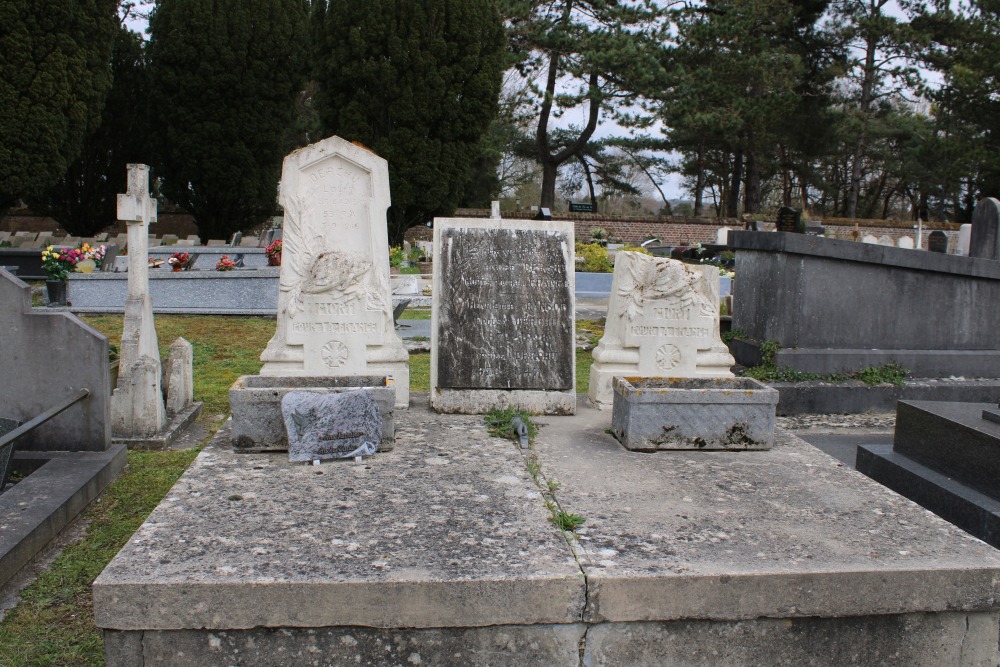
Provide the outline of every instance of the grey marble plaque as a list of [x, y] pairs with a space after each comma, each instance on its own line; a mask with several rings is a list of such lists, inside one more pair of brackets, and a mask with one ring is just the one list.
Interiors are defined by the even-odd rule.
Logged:
[[449, 228], [441, 231], [441, 255], [435, 258], [440, 270], [440, 293], [435, 295], [440, 304], [437, 325], [437, 387], [457, 389], [510, 389], [569, 390], [573, 384], [573, 314], [568, 272], [568, 258], [572, 252], [570, 235], [546, 229]]
[[378, 449], [382, 428], [380, 411], [372, 392], [362, 389], [338, 394], [319, 394], [311, 392], [289, 392], [282, 400], [282, 413], [288, 436], [289, 462], [306, 462], [318, 459], [324, 460], [374, 454]]

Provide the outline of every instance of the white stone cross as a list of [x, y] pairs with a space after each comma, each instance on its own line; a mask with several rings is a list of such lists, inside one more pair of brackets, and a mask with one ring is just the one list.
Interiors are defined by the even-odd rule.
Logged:
[[117, 195], [117, 218], [130, 224], [139, 223], [149, 224], [157, 221], [157, 201], [149, 196], [148, 183], [149, 166], [141, 164], [128, 164], [128, 178], [127, 193]]

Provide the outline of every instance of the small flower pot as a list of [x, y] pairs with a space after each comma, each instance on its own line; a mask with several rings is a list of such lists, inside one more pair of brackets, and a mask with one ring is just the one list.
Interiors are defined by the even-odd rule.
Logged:
[[281, 266], [281, 254], [275, 254], [277, 255], [268, 256], [267, 261], [269, 266]]
[[172, 272], [179, 272], [183, 271], [183, 267], [178, 265], [173, 265], [172, 268]]
[[65, 306], [67, 299], [67, 285], [65, 281], [57, 280], [46, 280], [46, 289], [50, 306]]

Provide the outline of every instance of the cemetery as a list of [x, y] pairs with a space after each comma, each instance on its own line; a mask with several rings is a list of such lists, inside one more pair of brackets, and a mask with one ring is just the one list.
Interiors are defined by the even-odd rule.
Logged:
[[[7, 366], [18, 370], [4, 385], [1, 444], [22, 476], [0, 495], [0, 510], [18, 521], [5, 524], [0, 562], [11, 577], [121, 473], [128, 450], [165, 449], [200, 417], [194, 358], [207, 349], [177, 337], [163, 362], [154, 316], [174, 313], [159, 283], [242, 280], [259, 300], [270, 299], [255, 369], [232, 379], [217, 430], [170, 491], [93, 583], [94, 622], [103, 635], [106, 665], [311, 664], [318, 654], [329, 664], [480, 664], [503, 652], [502, 664], [802, 664], [821, 651], [831, 664], [987, 664], [997, 661], [999, 528], [992, 454], [1000, 439], [991, 309], [973, 306], [996, 299], [995, 217], [972, 230], [972, 258], [830, 239], [797, 231], [731, 233], [737, 275], [721, 295], [718, 267], [619, 249], [609, 281], [578, 292], [573, 225], [560, 221], [436, 218], [427, 379], [400, 339], [383, 214], [390, 201], [385, 160], [334, 136], [286, 157], [279, 193], [285, 213], [281, 265], [223, 272], [150, 269], [148, 239], [157, 216], [145, 165], [129, 165], [128, 191], [118, 197], [118, 217], [127, 223], [127, 269], [72, 277], [71, 288], [114, 291], [123, 316], [114, 388], [107, 338], [61, 307], [31, 306], [30, 286], [1, 271]], [[840, 404], [897, 411], [894, 445], [860, 445], [856, 472], [778, 425], [776, 415], [830, 403], [807, 395], [818, 384], [841, 391]], [[765, 340], [782, 340], [772, 362], [822, 371], [851, 369], [892, 360], [915, 367], [909, 390], [925, 389], [934, 400], [901, 400], [901, 386], [763, 382], [732, 373]], [[579, 298], [608, 304], [599, 340], [579, 378], [576, 324]], [[719, 308], [728, 297], [740, 336], [723, 343]], [[511, 441], [490, 435], [489, 423], [522, 436]], [[851, 280], [888, 286], [875, 294], [852, 286]], [[76, 372], [38, 383], [69, 363]], [[219, 300], [219, 286], [195, 298]], [[940, 323], [962, 320], [960, 333]]]

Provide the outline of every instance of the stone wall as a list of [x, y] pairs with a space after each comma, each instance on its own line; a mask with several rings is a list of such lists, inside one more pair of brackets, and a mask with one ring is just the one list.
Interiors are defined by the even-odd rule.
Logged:
[[[737, 218], [706, 218], [684, 217], [657, 218], [645, 216], [604, 216], [599, 214], [558, 212], [553, 214], [553, 219], [574, 221], [577, 241], [585, 241], [591, 238], [593, 229], [600, 228], [611, 234], [615, 241], [637, 245], [652, 237], [660, 238], [662, 245], [683, 245], [699, 243], [716, 243], [719, 228], [726, 227], [733, 230], [742, 230], [745, 224]], [[860, 219], [829, 219], [820, 221], [825, 227], [827, 237], [843, 240], [858, 240], [867, 235], [876, 237], [889, 236], [895, 242], [902, 236], [916, 237], [915, 223], [911, 221]], [[921, 247], [926, 248], [928, 235], [935, 230], [945, 231], [949, 238], [949, 253], [956, 251], [959, 224], [924, 222]], [[432, 229], [420, 226], [407, 231], [406, 237], [408, 241], [432, 239]], [[458, 209], [455, 217], [488, 217], [489, 211], [485, 209]], [[529, 219], [538, 214], [532, 211], [504, 212], [503, 217], [513, 219]], [[757, 224], [761, 231], [774, 231], [775, 225], [774, 217], [765, 217]]]

